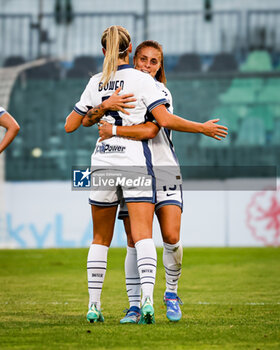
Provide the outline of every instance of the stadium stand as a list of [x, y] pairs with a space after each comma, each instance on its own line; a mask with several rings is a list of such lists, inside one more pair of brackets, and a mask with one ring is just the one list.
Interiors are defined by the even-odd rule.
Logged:
[[263, 83], [263, 79], [261, 78], [245, 78], [241, 77], [243, 78], [234, 78], [231, 82], [231, 86], [235, 88], [249, 88], [252, 90], [256, 91], [256, 92], [262, 88]]
[[61, 69], [60, 64], [57, 60], [57, 62], [49, 62], [41, 66], [28, 69], [26, 72], [28, 79], [60, 79], [61, 75]]
[[197, 54], [191, 53], [193, 54], [184, 54], [180, 56], [178, 62], [176, 66], [174, 67], [173, 72], [200, 72], [201, 70], [201, 63], [200, 56]]
[[[172, 91], [174, 106], [174, 113], [190, 119], [202, 122], [213, 118], [220, 118], [220, 122], [229, 128], [229, 138], [220, 142], [195, 134], [173, 133], [173, 140], [179, 161], [182, 166], [195, 166], [193, 176], [199, 178], [204, 178], [207, 174], [200, 172], [199, 166], [219, 165], [250, 164], [254, 161], [254, 165], [263, 164], [268, 147], [278, 145], [280, 112], [280, 103], [278, 91], [279, 78], [265, 77], [250, 78], [233, 75], [227, 78], [208, 78], [204, 76], [192, 78], [177, 78], [170, 76], [167, 86]], [[97, 127], [81, 128], [72, 134], [66, 134], [64, 130], [65, 118], [72, 109], [74, 104], [80, 96], [89, 78], [43, 79], [27, 77], [26, 81], [17, 80], [12, 93], [9, 109], [12, 114], [17, 116], [18, 122], [24, 126], [15, 141], [7, 150], [6, 175], [8, 180], [51, 179], [70, 179], [72, 166], [85, 166], [89, 164], [91, 155], [97, 136]], [[270, 161], [274, 164], [278, 160], [275, 148], [270, 153]], [[43, 152], [39, 157], [34, 156], [34, 149], [39, 149]], [[262, 96], [266, 96], [266, 102], [261, 102]], [[273, 90], [273, 95], [269, 94], [269, 89]], [[13, 171], [21, 168], [20, 172]], [[28, 111], [22, 114], [22, 110]]]
[[[199, 146], [202, 148], [216, 148], [225, 147], [229, 147], [231, 142], [230, 137], [230, 136], [220, 141], [216, 140], [212, 138], [207, 137], [203, 135], [200, 136]], [[226, 122], [226, 118], [223, 118], [223, 125], [228, 126], [228, 123]]]
[[257, 118], [261, 119], [264, 125], [266, 132], [272, 132], [274, 127], [274, 116], [272, 113], [270, 107], [269, 109], [269, 105], [263, 104], [258, 104], [248, 110], [248, 112], [247, 116], [250, 117]]
[[79, 56], [75, 58], [73, 67], [67, 72], [67, 77], [70, 78], [87, 78], [97, 72], [97, 65], [96, 61], [93, 56]]
[[220, 96], [220, 101], [225, 104], [240, 104], [244, 103], [248, 104], [253, 103], [257, 100], [256, 99], [255, 89], [248, 86], [243, 86], [245, 87], [230, 87], [228, 91]]
[[8, 57], [4, 60], [3, 67], [10, 67], [19, 65], [23, 63], [25, 63], [25, 59], [21, 56], [10, 56]]
[[268, 52], [266, 51], [254, 51], [250, 53], [249, 54], [245, 63], [240, 66], [240, 70], [243, 72], [268, 72], [273, 70], [273, 69], [270, 56]]
[[266, 142], [265, 126], [263, 122], [263, 120], [253, 117], [249, 117], [245, 119], [242, 122], [238, 136], [236, 142], [236, 146], [244, 146], [248, 147], [253, 146], [264, 146]]
[[275, 119], [280, 118], [280, 104], [278, 101], [278, 104], [273, 104], [269, 105], [269, 109], [274, 116]]
[[247, 113], [246, 108], [241, 106], [222, 105], [214, 109], [213, 116], [221, 119], [224, 125], [228, 127], [232, 135], [238, 132], [240, 120], [242, 119], [244, 113]]
[[234, 55], [230, 53], [222, 53], [214, 56], [214, 60], [209, 69], [210, 72], [229, 72], [238, 70], [238, 65]]
[[[166, 26], [167, 30], [162, 30], [163, 26], [150, 28], [149, 34], [163, 45], [168, 84], [173, 97], [174, 113], [194, 121], [202, 122], [214, 118], [220, 118], [220, 123], [229, 126], [229, 138], [220, 142], [194, 134], [174, 133], [174, 144], [181, 165], [229, 165], [250, 163], [263, 164], [264, 160], [262, 148], [269, 151], [271, 164], [276, 164], [279, 159], [275, 148], [279, 143], [280, 98], [279, 47], [276, 36], [273, 50], [269, 51], [262, 38], [257, 43], [253, 36], [249, 41], [250, 34], [261, 20], [256, 19], [259, 14], [250, 13], [250, 20], [239, 11], [227, 11], [227, 5], [223, 12], [214, 16], [215, 20], [206, 23], [209, 29], [206, 34], [203, 13], [186, 11], [178, 16], [176, 10], [171, 16], [169, 9], [165, 16], [160, 12], [154, 11], [147, 20], [157, 17], [161, 22], [174, 20], [174, 25]], [[55, 40], [39, 43], [35, 35], [30, 35], [30, 25], [26, 18], [26, 30], [19, 30], [17, 46], [7, 41], [5, 55], [1, 57], [1, 64], [5, 66], [13, 66], [32, 59], [41, 52], [62, 60], [27, 70], [18, 79], [14, 87], [8, 108], [23, 127], [17, 138], [7, 150], [6, 175], [8, 180], [51, 179], [69, 179], [71, 175], [70, 168], [76, 165], [87, 166], [97, 137], [97, 128], [82, 128], [74, 133], [67, 135], [64, 130], [65, 119], [80, 96], [90, 76], [101, 69], [103, 58], [100, 48], [100, 39], [96, 29], [105, 26], [104, 19], [109, 15], [102, 10], [100, 13], [75, 13], [68, 39], [71, 44], [63, 46], [65, 37], [61, 33], [62, 25], [57, 26], [51, 15], [45, 14], [42, 18], [43, 26]], [[135, 15], [115, 15], [110, 12], [110, 18], [119, 20], [133, 32], [133, 45], [140, 43], [144, 36], [143, 16]], [[18, 32], [16, 21], [24, 20], [21, 14], [17, 17], [4, 15], [3, 19], [15, 24], [11, 28]], [[269, 24], [270, 13], [264, 12], [265, 18], [263, 22]], [[198, 173], [194, 176], [198, 178], [206, 175]], [[179, 17], [183, 21], [176, 25]], [[240, 5], [246, 7], [244, 2], [240, 1]], [[240, 14], [241, 22], [236, 21]], [[14, 52], [15, 46], [21, 49]]]
[[280, 99], [280, 95], [279, 91], [280, 86], [279, 79], [269, 79], [264, 87], [261, 91], [260, 95], [259, 96], [259, 101], [265, 103], [279, 103]]
[[279, 147], [280, 145], [280, 119], [277, 119], [275, 122], [274, 131], [272, 135], [272, 139], [271, 141], [272, 145], [277, 146]]
[[[9, 180], [26, 180], [67, 179], [71, 177], [71, 170], [72, 166], [85, 166], [89, 164], [92, 151], [98, 135], [96, 128], [82, 128], [72, 134], [66, 134], [64, 130], [65, 117], [71, 112], [75, 103], [81, 94], [88, 79], [73, 79], [57, 80], [52, 78], [48, 79], [38, 79], [36, 75], [36, 78], [28, 78], [26, 84], [22, 84], [19, 79], [15, 84], [10, 105], [10, 111], [18, 116], [17, 121], [24, 125], [19, 136], [7, 151], [7, 158], [11, 160], [6, 164], [6, 175]], [[39, 149], [39, 154], [33, 151]], [[23, 109], [29, 112], [22, 113]], [[19, 173], [14, 169], [20, 169]]]

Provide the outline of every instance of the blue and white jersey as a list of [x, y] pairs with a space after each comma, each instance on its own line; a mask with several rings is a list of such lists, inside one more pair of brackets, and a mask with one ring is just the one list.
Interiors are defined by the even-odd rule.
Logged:
[[[105, 86], [100, 81], [102, 74], [100, 73], [93, 76], [90, 80], [78, 103], [76, 103], [74, 110], [81, 115], [85, 115], [89, 109], [100, 104], [106, 99], [110, 97], [118, 87], [122, 87], [120, 94], [124, 94], [133, 93], [136, 100], [134, 109], [129, 110], [130, 116], [121, 112], [109, 111], [101, 118], [111, 124], [129, 126], [144, 123], [147, 111], [150, 112], [156, 107], [167, 102], [164, 94], [157, 87], [154, 79], [148, 74], [136, 70], [128, 65], [121, 65], [115, 74]], [[137, 166], [143, 166], [149, 168], [151, 167], [151, 153], [147, 141], [137, 141], [119, 137], [116, 136], [102, 142], [97, 141], [95, 150], [92, 155], [92, 165], [102, 166], [100, 165]]]
[[6, 111], [1, 105], [0, 107], [0, 118], [4, 113], [5, 115]]
[[[152, 151], [152, 160], [155, 174], [157, 181], [157, 189], [162, 189], [162, 187], [169, 184], [171, 186], [180, 184], [182, 179], [179, 165], [178, 160], [176, 156], [174, 147], [172, 141], [172, 137], [171, 130], [161, 127], [158, 133], [155, 138], [149, 140], [149, 145]], [[164, 95], [167, 101], [168, 106], [169, 104], [168, 111], [173, 114], [172, 94], [171, 94], [164, 84], [157, 81], [156, 84], [158, 88]], [[154, 120], [153, 116], [150, 120]]]
[[134, 110], [130, 110], [130, 115], [123, 114], [122, 112], [113, 111], [109, 111], [102, 119], [112, 124], [128, 126], [138, 124], [145, 122], [145, 115], [147, 111], [150, 112], [159, 105], [167, 103], [164, 94], [156, 88], [156, 84], [153, 78], [147, 74], [136, 70], [128, 65], [120, 65], [114, 77], [104, 86], [100, 81], [102, 73], [97, 74], [92, 77], [83, 93], [79, 102], [75, 106], [74, 110], [81, 115], [85, 115], [89, 109], [100, 104], [114, 93], [117, 88], [121, 87], [122, 89], [119, 95], [130, 93], [134, 94], [134, 98], [136, 98], [135, 106]]

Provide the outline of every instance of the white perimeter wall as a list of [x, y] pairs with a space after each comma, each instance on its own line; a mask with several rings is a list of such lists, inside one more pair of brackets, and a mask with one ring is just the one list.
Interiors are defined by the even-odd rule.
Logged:
[[[5, 183], [5, 213], [1, 213], [1, 218], [4, 222], [5, 231], [0, 234], [0, 248], [35, 248], [58, 247], [85, 247], [89, 245], [92, 237], [92, 226], [87, 191], [72, 192], [70, 182], [37, 182]], [[182, 218], [181, 240], [184, 246], [253, 246], [280, 245], [280, 191], [246, 191], [226, 190], [232, 188], [234, 181], [212, 183], [225, 190], [211, 191], [207, 190], [195, 191], [188, 190], [184, 192], [184, 210]], [[125, 246], [125, 235], [121, 221], [117, 220], [112, 246]], [[157, 246], [161, 246], [162, 242], [158, 225], [155, 218], [154, 231], [154, 239]], [[198, 188], [198, 182], [188, 182], [188, 188]], [[209, 188], [209, 184], [205, 186], [200, 188]]]

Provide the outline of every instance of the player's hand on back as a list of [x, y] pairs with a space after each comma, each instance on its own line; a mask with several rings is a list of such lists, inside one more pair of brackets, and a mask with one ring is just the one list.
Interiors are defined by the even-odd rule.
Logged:
[[225, 126], [217, 124], [217, 122], [221, 119], [213, 119], [203, 123], [203, 134], [210, 137], [214, 138], [218, 140], [221, 140], [221, 138], [225, 138], [227, 136], [228, 132], [227, 133], [228, 128]]
[[135, 108], [135, 105], [129, 103], [137, 101], [135, 100], [137, 99], [133, 98], [134, 94], [129, 94], [119, 95], [120, 90], [121, 92], [121, 87], [119, 87], [109, 98], [104, 101], [103, 102], [103, 106], [108, 110], [119, 111], [129, 116], [129, 112], [128, 112], [124, 109], [130, 109]]
[[108, 123], [109, 122], [103, 121], [101, 120], [99, 124], [98, 125], [99, 135], [101, 139], [98, 141], [102, 141], [111, 138], [113, 136], [112, 133], [112, 124]]

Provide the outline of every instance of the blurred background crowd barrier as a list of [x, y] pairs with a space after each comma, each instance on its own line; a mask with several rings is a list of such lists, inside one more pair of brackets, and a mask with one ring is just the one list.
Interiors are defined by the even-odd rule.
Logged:
[[[266, 167], [276, 167], [280, 162], [280, 5], [278, 0], [261, 1], [257, 0], [195, 0], [170, 2], [166, 0], [119, 1], [59, 0], [0, 1], [0, 64], [2, 71], [42, 58], [48, 58], [46, 63], [20, 71], [9, 94], [4, 85], [16, 77], [8, 74], [1, 80], [0, 101], [8, 101], [6, 107], [22, 127], [18, 136], [6, 151], [5, 170], [6, 181], [22, 181], [71, 180], [73, 166], [87, 166], [97, 138], [97, 128], [81, 128], [71, 135], [65, 133], [64, 128], [65, 119], [79, 98], [90, 76], [102, 69], [101, 34], [106, 27], [115, 24], [125, 26], [131, 34], [134, 49], [141, 41], [148, 39], [156, 40], [163, 45], [168, 86], [173, 96], [174, 113], [192, 120], [202, 122], [212, 118], [220, 118], [220, 123], [229, 127], [229, 138], [220, 142], [201, 135], [174, 133], [173, 139], [177, 155], [182, 166], [184, 179], [213, 179], [211, 168], [231, 167], [234, 171], [221, 171], [216, 180], [240, 177], [267, 177]], [[249, 170], [251, 166], [257, 166], [264, 171], [253, 173]], [[280, 237], [280, 228], [278, 224], [275, 235]], [[229, 214], [223, 211], [225, 217]]]

